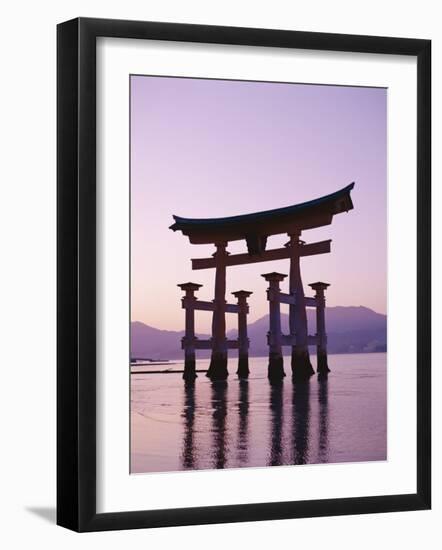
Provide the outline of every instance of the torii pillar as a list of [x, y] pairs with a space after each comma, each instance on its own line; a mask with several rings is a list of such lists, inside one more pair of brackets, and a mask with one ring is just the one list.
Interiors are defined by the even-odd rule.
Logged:
[[319, 375], [326, 375], [330, 370], [328, 366], [327, 351], [327, 338], [325, 326], [325, 291], [329, 285], [328, 283], [318, 282], [309, 284], [309, 286], [316, 291], [315, 300], [316, 298], [316, 303], [317, 347], [317, 371]]
[[226, 265], [228, 254], [226, 248], [228, 243], [224, 241], [215, 243], [216, 251], [214, 254], [216, 271], [214, 301], [215, 307], [212, 320], [212, 352], [210, 365], [206, 375], [213, 380], [224, 380], [228, 377], [227, 362], [227, 356], [226, 323], [225, 319], [226, 305], [226, 301], [225, 297], [226, 291]]
[[192, 382], [197, 376], [195, 366], [195, 313], [194, 305], [196, 304], [197, 300], [195, 293], [202, 285], [196, 283], [188, 282], [189, 283], [177, 284], [178, 287], [185, 291], [185, 295], [182, 299], [182, 304], [185, 311], [185, 334], [182, 340], [182, 345], [185, 352], [185, 358], [183, 378], [186, 382]]
[[289, 288], [290, 293], [295, 297], [295, 303], [290, 305], [289, 312], [289, 320], [290, 334], [296, 336], [296, 342], [292, 349], [291, 359], [292, 375], [295, 380], [306, 380], [315, 373], [310, 361], [308, 346], [308, 334], [306, 304], [300, 268], [301, 246], [300, 231], [289, 234], [290, 240], [286, 245], [290, 251], [290, 265]]
[[269, 310], [270, 330], [268, 334], [269, 353], [268, 376], [271, 383], [280, 383], [285, 376], [283, 365], [282, 344], [281, 318], [280, 313], [280, 282], [286, 278], [286, 275], [274, 272], [261, 275], [269, 284], [267, 295], [269, 303]]
[[239, 378], [248, 378], [249, 374], [249, 341], [247, 331], [247, 315], [249, 310], [247, 302], [247, 298], [253, 293], [249, 291], [241, 290], [232, 293], [237, 299], [239, 311], [238, 312], [238, 367], [237, 374]]

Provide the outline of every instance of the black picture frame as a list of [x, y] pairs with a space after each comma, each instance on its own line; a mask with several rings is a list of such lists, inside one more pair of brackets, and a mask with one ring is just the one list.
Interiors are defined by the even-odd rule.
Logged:
[[[58, 179], [57, 304], [58, 328], [57, 345], [57, 523], [76, 532], [281, 519], [430, 509], [431, 504], [431, 340], [430, 286], [431, 280], [431, 205], [431, 41], [417, 39], [329, 34], [322, 33], [133, 21], [80, 18], [58, 24], [57, 33], [58, 58], [57, 63], [57, 139]], [[416, 361], [417, 375], [417, 493], [367, 497], [217, 506], [109, 513], [96, 513], [96, 295], [97, 291], [96, 272], [96, 37], [107, 37], [273, 47], [415, 56], [417, 61], [417, 356], [409, 361]]]

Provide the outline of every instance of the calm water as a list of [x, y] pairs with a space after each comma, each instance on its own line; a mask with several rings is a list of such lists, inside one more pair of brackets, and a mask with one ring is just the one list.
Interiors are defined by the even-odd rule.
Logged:
[[[232, 357], [229, 364], [229, 381], [213, 383], [201, 372], [193, 387], [185, 387], [180, 374], [131, 374], [131, 468], [133, 473], [222, 468], [252, 467], [356, 461], [386, 460], [386, 354], [329, 355], [329, 365], [332, 371], [327, 380], [319, 381], [316, 375], [306, 384], [293, 384], [290, 375], [290, 359], [285, 359], [286, 378], [281, 386], [270, 386], [266, 376], [267, 358], [250, 358], [251, 375], [248, 381], [239, 381], [235, 376], [236, 362]], [[197, 369], [207, 369], [208, 360], [197, 361]], [[182, 369], [183, 365], [178, 362], [172, 369]], [[159, 370], [165, 367], [145, 367], [145, 369]], [[317, 358], [311, 357], [314, 366]]]

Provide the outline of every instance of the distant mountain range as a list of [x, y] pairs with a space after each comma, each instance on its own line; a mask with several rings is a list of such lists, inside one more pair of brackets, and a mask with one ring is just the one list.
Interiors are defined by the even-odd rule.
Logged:
[[[338, 306], [326, 308], [326, 323], [328, 339], [328, 353], [362, 353], [386, 351], [387, 341], [387, 317], [363, 306], [355, 307], [347, 307]], [[185, 331], [173, 331], [161, 330], [147, 325], [141, 322], [131, 322], [131, 358], [170, 359], [182, 358], [181, 341]], [[268, 353], [267, 340], [266, 336], [270, 322], [267, 315], [248, 325], [248, 331], [250, 342], [250, 356], [263, 356]], [[307, 309], [308, 318], [309, 334], [316, 334], [315, 310]], [[288, 333], [288, 315], [282, 313], [281, 317], [283, 332]], [[236, 338], [236, 330], [228, 331], [228, 338]], [[199, 351], [198, 355], [205, 358], [209, 355], [209, 351]], [[203, 339], [210, 338], [207, 334], [198, 334], [199, 338]], [[237, 353], [231, 350], [232, 356]]]

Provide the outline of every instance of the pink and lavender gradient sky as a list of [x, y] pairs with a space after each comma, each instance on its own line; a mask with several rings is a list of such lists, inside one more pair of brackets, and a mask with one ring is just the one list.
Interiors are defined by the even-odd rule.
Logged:
[[[333, 239], [331, 254], [305, 258], [302, 262], [303, 279], [309, 296], [307, 284], [319, 280], [331, 283], [327, 296], [327, 305], [363, 305], [386, 314], [386, 116], [387, 94], [386, 89], [138, 76], [131, 76], [131, 318], [161, 329], [180, 330], [185, 322], [177, 283], [192, 281], [204, 284], [198, 295], [201, 299], [213, 299], [214, 270], [192, 272], [190, 258], [211, 256], [212, 246], [190, 244], [181, 233], [169, 230], [173, 214], [189, 217], [220, 217], [286, 206], [328, 194], [354, 181], [356, 185], [352, 194], [355, 210], [335, 217], [331, 226], [304, 232], [302, 238], [308, 242], [329, 238]], [[228, 268], [227, 286], [228, 300], [234, 302], [230, 292], [240, 289], [252, 290], [249, 318], [251, 322], [267, 313], [266, 284], [260, 274], [273, 270], [288, 273], [287, 261]], [[208, 332], [210, 325], [210, 313], [197, 312], [197, 330]], [[283, 236], [269, 238], [267, 248], [281, 246], [288, 238]], [[231, 252], [244, 251], [245, 243], [236, 242], [228, 245]], [[235, 316], [228, 316], [228, 328], [236, 325]]]

